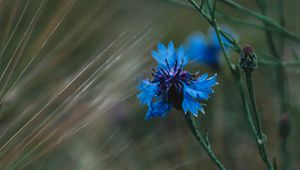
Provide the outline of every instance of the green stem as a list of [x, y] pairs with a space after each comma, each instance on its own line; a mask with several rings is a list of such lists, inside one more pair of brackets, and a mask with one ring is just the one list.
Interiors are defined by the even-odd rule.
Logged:
[[191, 114], [187, 113], [186, 115], [185, 113], [185, 119], [189, 127], [192, 132], [192, 133], [197, 141], [204, 149], [207, 153], [211, 159], [216, 165], [220, 170], [226, 170], [226, 168], [224, 166], [216, 156], [212, 150], [209, 142], [206, 138], [206, 141], [202, 136], [200, 132], [198, 131], [195, 123]]
[[[278, 65], [277, 74], [277, 82], [278, 86], [277, 87], [279, 92], [280, 108], [280, 115], [283, 114], [288, 114], [288, 107], [289, 103], [288, 98], [287, 78], [285, 69], [282, 65]], [[282, 33], [280, 34], [279, 39], [279, 50], [276, 49], [275, 43], [274, 39], [270, 30], [266, 30], [266, 34], [268, 42], [269, 47], [273, 56], [274, 56], [281, 61], [282, 61], [284, 49], [284, 34]], [[282, 165], [282, 169], [288, 169], [289, 165], [288, 160], [287, 139], [287, 137], [282, 137], [281, 142], [282, 147], [281, 151], [282, 155], [282, 161], [283, 161]], [[280, 24], [281, 28], [285, 28], [285, 21], [284, 17], [283, 4], [284, 6], [283, 0], [278, 0]], [[257, 3], [260, 7], [261, 11], [264, 16], [266, 16], [267, 12], [267, 10], [265, 6], [259, 3]], [[264, 22], [266, 27], [270, 25], [266, 22]]]
[[[229, 65], [230, 63], [232, 71], [236, 81], [236, 83], [240, 91], [240, 94], [242, 98], [244, 107], [246, 114], [247, 119], [250, 126], [253, 134], [255, 137], [260, 154], [262, 159], [265, 163], [269, 169], [273, 170], [274, 169], [268, 158], [264, 143], [264, 137], [262, 131], [260, 120], [259, 118], [255, 100], [254, 95], [254, 93], [251, 94], [250, 101], [251, 99], [252, 108], [255, 108], [255, 113], [254, 115], [257, 125], [256, 127], [254, 123], [250, 112], [249, 109], [246, 98], [244, 94], [242, 86], [241, 77], [238, 70], [234, 68], [231, 64], [230, 59], [228, 63]], [[214, 26], [217, 36], [219, 42], [222, 48], [225, 58], [229, 59], [229, 57], [225, 49], [223, 42], [221, 38], [220, 31], [217, 25], [216, 21], [215, 20]], [[250, 77], [246, 78], [247, 80], [247, 84], [248, 88], [251, 88], [253, 92], [253, 86], [252, 82], [251, 73], [249, 73]], [[251, 83], [248, 82], [250, 81]]]
[[257, 133], [255, 124], [254, 124], [252, 116], [250, 110], [247, 99], [243, 90], [243, 86], [242, 82], [240, 78], [240, 73], [238, 70], [237, 73], [239, 76], [239, 78], [237, 79], [235, 79], [240, 93], [240, 95], [242, 99], [244, 111], [245, 112], [248, 123], [251, 128], [252, 133], [253, 135], [256, 139], [257, 142]]
[[[234, 77], [235, 82], [238, 88], [243, 101], [243, 105], [249, 125], [250, 125], [252, 132], [256, 140], [257, 146], [262, 159], [270, 170], [274, 170], [273, 166], [270, 162], [267, 156], [267, 154], [264, 143], [264, 137], [261, 129], [260, 121], [256, 107], [256, 105], [253, 91], [252, 89], [251, 100], [252, 106], [254, 106], [256, 115], [256, 121], [260, 126], [255, 126], [252, 116], [250, 112], [248, 103], [245, 95], [243, 89], [240, 72], [232, 62], [227, 53], [225, 49], [224, 44], [221, 37], [221, 29], [218, 25], [216, 21], [214, 16], [207, 16], [207, 15], [197, 4], [194, 0], [188, 0], [196, 9], [201, 15], [205, 16], [205, 18], [211, 25], [214, 28], [217, 35], [218, 40], [227, 63]], [[250, 75], [251, 84], [249, 84], [249, 88], [253, 89], [252, 80], [251, 76]], [[238, 45], [238, 44], [234, 43], [233, 45], [239, 48], [236, 49], [240, 49]], [[223, 34], [222, 34], [223, 37], [225, 35]], [[213, 15], [215, 14], [210, 14]]]
[[251, 107], [252, 105], [253, 116], [255, 120], [257, 129], [257, 140], [258, 148], [261, 155], [262, 159], [265, 163], [269, 170], [274, 170], [274, 168], [268, 157], [268, 156], [265, 145], [265, 138], [263, 134], [260, 118], [259, 113], [257, 109], [257, 107], [254, 93], [253, 86], [252, 74], [249, 72], [245, 72], [246, 76], [246, 82], [250, 99]]
[[251, 15], [257, 18], [262, 21], [267, 23], [274, 28], [276, 28], [276, 32], [277, 31], [280, 33], [282, 33], [291, 39], [295, 40], [296, 41], [300, 42], [300, 37], [296, 34], [295, 33], [288, 30], [280, 25], [276, 22], [270, 18], [260, 14], [237, 3], [231, 0], [220, 0], [220, 2], [227, 4], [227, 5], [232, 7], [238, 10]]
[[253, 115], [255, 119], [256, 123], [257, 126], [259, 131], [258, 132], [259, 136], [263, 137], [262, 136], [262, 129], [260, 121], [259, 114], [257, 109], [256, 100], [254, 94], [253, 85], [252, 74], [248, 72], [246, 74], [246, 82], [247, 86], [250, 99], [250, 101], [252, 108], [254, 114]]
[[282, 169], [285, 170], [286, 170], [290, 168], [290, 160], [287, 147], [287, 139], [285, 138], [283, 138], [281, 142], [281, 146], [282, 158], [283, 162], [282, 160]]
[[243, 101], [243, 104], [247, 119], [252, 131], [253, 135], [256, 136], [257, 136], [257, 133], [254, 122], [253, 122], [252, 118], [247, 101], [245, 95], [243, 91], [243, 87], [241, 79], [241, 77], [240, 73], [238, 69], [235, 69], [234, 65], [232, 64], [230, 59], [225, 49], [224, 43], [223, 42], [221, 38], [221, 34], [218, 26], [217, 25], [216, 21], [214, 21], [214, 26], [217, 37], [223, 53], [229, 66], [230, 66], [230, 69], [234, 77], [235, 81], [236, 84], [239, 90], [241, 97]]

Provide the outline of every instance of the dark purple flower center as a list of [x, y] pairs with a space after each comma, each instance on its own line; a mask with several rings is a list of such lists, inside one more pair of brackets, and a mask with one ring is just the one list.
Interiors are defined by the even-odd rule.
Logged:
[[186, 71], [182, 71], [183, 62], [182, 60], [180, 65], [178, 65], [178, 61], [176, 60], [174, 65], [172, 68], [169, 64], [167, 60], [164, 62], [166, 62], [167, 68], [163, 69], [164, 68], [159, 68], [159, 70], [158, 70], [154, 68], [153, 69], [152, 75], [156, 78], [154, 78], [153, 82], [159, 82], [159, 91], [158, 96], [162, 96], [163, 100], [164, 100], [175, 107], [176, 109], [180, 110], [182, 109], [181, 105], [183, 100], [183, 93], [184, 83], [189, 85], [190, 84], [197, 79], [199, 73], [191, 74]]

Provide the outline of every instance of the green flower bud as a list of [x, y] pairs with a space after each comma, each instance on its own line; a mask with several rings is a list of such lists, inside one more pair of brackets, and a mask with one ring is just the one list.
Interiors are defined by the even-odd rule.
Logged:
[[240, 55], [240, 60], [239, 62], [240, 66], [243, 70], [245, 72], [252, 73], [250, 72], [254, 71], [257, 66], [257, 58], [253, 48], [251, 46], [247, 45], [243, 48], [243, 49]]

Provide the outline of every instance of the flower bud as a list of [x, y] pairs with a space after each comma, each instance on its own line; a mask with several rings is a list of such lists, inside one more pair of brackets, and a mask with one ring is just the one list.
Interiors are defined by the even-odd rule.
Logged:
[[290, 133], [291, 126], [290, 125], [289, 114], [287, 113], [285, 113], [281, 115], [279, 121], [279, 134], [282, 135], [280, 136], [284, 138], [288, 137], [288, 136]]
[[240, 59], [239, 63], [241, 68], [242, 68], [244, 72], [248, 72], [249, 73], [253, 71], [254, 71], [254, 70], [257, 66], [257, 58], [253, 48], [251, 46], [247, 45], [243, 48], [243, 49], [240, 55]]

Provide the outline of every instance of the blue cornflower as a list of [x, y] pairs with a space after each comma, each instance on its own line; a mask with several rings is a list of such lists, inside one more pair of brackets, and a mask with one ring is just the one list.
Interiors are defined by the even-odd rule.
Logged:
[[[201, 33], [200, 32], [194, 33], [189, 36], [188, 37], [186, 41], [185, 47], [189, 56], [193, 58], [198, 62], [209, 66], [215, 69], [218, 69], [221, 63], [220, 57], [221, 47], [218, 40], [217, 36], [215, 32], [211, 27], [209, 31], [209, 36], [207, 37]], [[224, 27], [223, 30], [224, 31], [228, 34], [236, 38], [236, 35], [228, 28]], [[229, 46], [225, 45], [231, 43], [223, 36], [221, 36], [223, 42], [224, 42], [226, 50], [229, 50]]]
[[161, 43], [158, 43], [158, 51], [152, 51], [152, 55], [159, 65], [152, 69], [153, 80], [146, 79], [142, 81], [138, 88], [140, 92], [137, 97], [139, 98], [142, 104], [146, 104], [148, 107], [148, 111], [145, 118], [146, 120], [157, 117], [163, 117], [167, 115], [170, 110], [174, 107], [175, 109], [182, 110], [186, 113], [189, 112], [196, 116], [198, 115], [198, 109], [204, 114], [204, 111], [199, 101], [205, 99], [206, 101], [213, 92], [212, 87], [217, 84], [216, 79], [216, 74], [210, 78], [207, 74], [200, 76], [198, 72], [194, 74], [190, 74], [189, 72], [183, 70], [183, 68], [188, 62], [190, 58], [185, 53], [183, 46], [181, 46], [177, 49], [175, 49], [172, 40], [167, 47]]

